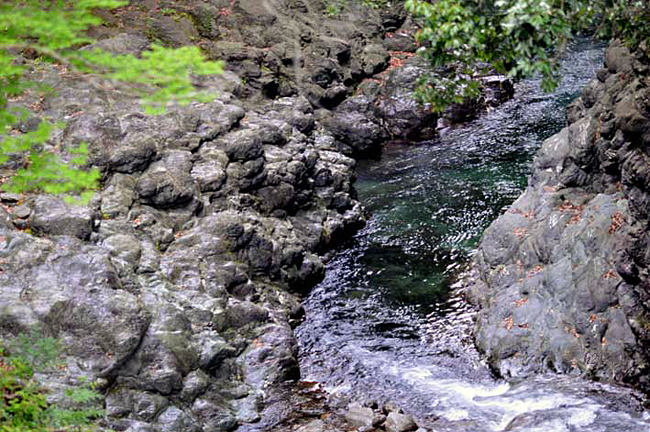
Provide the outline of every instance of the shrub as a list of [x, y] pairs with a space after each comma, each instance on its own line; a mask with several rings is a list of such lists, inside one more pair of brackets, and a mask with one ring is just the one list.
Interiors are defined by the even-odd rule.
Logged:
[[102, 396], [86, 384], [69, 388], [64, 391], [63, 398], [66, 408], [48, 401], [49, 390], [35, 379], [36, 372], [52, 371], [60, 366], [60, 349], [58, 341], [52, 338], [40, 336], [37, 331], [17, 336], [0, 347], [0, 432], [38, 432], [66, 430], [89, 431], [94, 429], [92, 421], [102, 415], [102, 410], [92, 407]]
[[441, 112], [448, 104], [476, 96], [479, 89], [474, 77], [496, 71], [516, 79], [537, 75], [541, 76], [541, 85], [544, 90], [554, 90], [560, 78], [559, 60], [571, 38], [578, 32], [590, 32], [601, 36], [621, 38], [633, 48], [650, 37], [650, 2], [643, 0], [405, 0], [406, 9], [413, 14], [421, 25], [416, 37], [421, 45], [420, 52], [438, 72], [421, 78], [418, 95], [421, 102], [430, 103], [434, 110]]

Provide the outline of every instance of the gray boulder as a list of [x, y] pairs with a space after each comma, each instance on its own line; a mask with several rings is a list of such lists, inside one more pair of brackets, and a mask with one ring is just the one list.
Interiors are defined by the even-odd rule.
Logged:
[[349, 406], [344, 418], [353, 426], [360, 428], [378, 426], [382, 421], [381, 417], [370, 408], [361, 406], [361, 405], [354, 403]]
[[388, 413], [388, 415], [384, 426], [387, 432], [403, 432], [414, 431], [418, 429], [417, 425], [411, 416], [394, 412]]
[[475, 260], [478, 278], [468, 291], [470, 299], [480, 307], [475, 334], [477, 347], [486, 354], [491, 365], [504, 376], [517, 376], [546, 371], [585, 375], [603, 380], [631, 383], [648, 390], [650, 361], [645, 347], [650, 339], [648, 279], [648, 191], [649, 166], [646, 155], [640, 150], [650, 123], [648, 112], [639, 102], [645, 90], [641, 90], [630, 66], [640, 61], [615, 42], [606, 51], [607, 70], [601, 70], [598, 77], [570, 107], [569, 126], [544, 142], [535, 160], [528, 187], [509, 209], [486, 230]]
[[93, 226], [93, 215], [90, 209], [87, 207], [70, 204], [65, 203], [62, 199], [50, 196], [38, 196], [32, 204], [32, 215], [30, 219], [30, 226], [34, 232], [43, 235], [69, 235], [84, 240], [89, 239]]

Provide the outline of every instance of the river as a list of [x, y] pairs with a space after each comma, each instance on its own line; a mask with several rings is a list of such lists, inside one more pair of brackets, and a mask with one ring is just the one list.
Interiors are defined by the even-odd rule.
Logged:
[[313, 290], [305, 302], [306, 320], [295, 330], [299, 343], [302, 380], [319, 381], [329, 393], [356, 401], [394, 402], [416, 418], [420, 425], [436, 431], [532, 431], [557, 432], [625, 430], [629, 432], [650, 431], [650, 414], [639, 409], [642, 397], [625, 388], [566, 376], [535, 376], [519, 381], [496, 380], [474, 348], [471, 337], [473, 310], [463, 299], [462, 275], [485, 228], [524, 190], [534, 154], [544, 140], [561, 129], [565, 123], [565, 106], [574, 99], [602, 63], [602, 47], [585, 42], [573, 45], [562, 68], [563, 82], [553, 94], [542, 93], [535, 79], [517, 83], [515, 98], [471, 123], [444, 132], [436, 140], [410, 145], [386, 145], [381, 161], [367, 161], [359, 164], [357, 187], [359, 198], [372, 215], [365, 229], [348, 242], [344, 250], [329, 262], [326, 279]]

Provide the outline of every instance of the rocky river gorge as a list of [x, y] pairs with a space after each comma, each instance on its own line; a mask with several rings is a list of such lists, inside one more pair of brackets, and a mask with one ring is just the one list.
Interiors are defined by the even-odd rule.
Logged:
[[[515, 430], [520, 431], [649, 430], [646, 397], [625, 385], [648, 391], [648, 119], [648, 52], [642, 48], [633, 56], [616, 44], [607, 50], [603, 69], [602, 47], [574, 46], [564, 70], [564, 86], [553, 97], [539, 93], [534, 82], [518, 83], [515, 98], [498, 107], [512, 92], [506, 81], [489, 79], [483, 101], [447, 112], [441, 121], [408, 97], [422, 65], [413, 55], [412, 23], [398, 4], [380, 12], [355, 4], [339, 17], [326, 16], [321, 1], [149, 1], [105, 17], [107, 25], [95, 30], [99, 47], [139, 55], [153, 39], [174, 46], [197, 43], [214, 58], [227, 59], [228, 73], [196, 83], [220, 93], [212, 103], [169, 108], [161, 117], [146, 117], [136, 102], [119, 92], [99, 93], [87, 82], [54, 66], [34, 65], [31, 74], [58, 91], [46, 98], [30, 91], [17, 101], [33, 113], [16, 131], [29, 132], [43, 117], [67, 122], [49, 146], [58, 152], [85, 140], [91, 147], [91, 162], [102, 170], [102, 189], [88, 206], [71, 206], [50, 195], [0, 195], [0, 331], [5, 338], [37, 326], [63, 343], [68, 367], [40, 377], [48, 386], [60, 390], [87, 375], [103, 394], [104, 427], [119, 431], [308, 431], [392, 428], [400, 408], [417, 422], [398, 427], [445, 431]], [[319, 408], [298, 409], [296, 396], [305, 385], [318, 388]], [[586, 87], [580, 99], [568, 105], [568, 127], [544, 143], [531, 168], [530, 162], [542, 141], [566, 125], [565, 107]], [[1, 168], [7, 176], [24, 162], [18, 156]]]
[[[338, 399], [369, 402], [393, 401], [416, 417], [419, 425], [433, 431], [545, 431], [614, 430], [621, 427], [644, 432], [650, 425], [642, 406], [642, 397], [622, 388], [587, 381], [566, 370], [567, 376], [552, 376], [541, 361], [537, 363], [541, 375], [531, 376], [508, 368], [511, 363], [489, 365], [474, 347], [475, 318], [497, 320], [495, 333], [517, 338], [518, 320], [510, 328], [507, 312], [479, 312], [466, 302], [467, 289], [473, 290], [477, 259], [489, 252], [489, 238], [479, 243], [485, 229], [496, 230], [513, 211], [511, 204], [526, 187], [531, 163], [543, 140], [555, 141], [549, 137], [565, 125], [565, 108], [591, 79], [602, 63], [602, 47], [576, 42], [564, 65], [564, 82], [555, 94], [543, 94], [534, 80], [518, 83], [514, 99], [476, 120], [444, 132], [439, 138], [412, 146], [394, 145], [385, 148], [381, 161], [364, 162], [357, 168], [359, 199], [373, 215], [366, 226], [329, 265], [325, 281], [316, 287], [306, 301], [307, 319], [297, 330], [301, 349], [301, 366], [307, 380], [323, 382]], [[517, 298], [502, 302], [493, 301], [493, 307], [520, 307], [527, 303]], [[479, 339], [479, 349], [495, 337], [479, 326], [486, 335]], [[534, 312], [528, 317], [547, 318], [546, 313]], [[506, 379], [494, 380], [494, 369]], [[495, 235], [502, 241], [506, 233], [501, 232]]]

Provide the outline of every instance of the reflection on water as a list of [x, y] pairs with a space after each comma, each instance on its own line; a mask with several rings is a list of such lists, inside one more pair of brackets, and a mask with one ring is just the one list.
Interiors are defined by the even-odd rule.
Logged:
[[473, 310], [462, 300], [462, 287], [454, 284], [480, 239], [482, 231], [523, 191], [533, 155], [543, 140], [564, 126], [564, 106], [576, 97], [602, 61], [602, 49], [587, 45], [576, 48], [564, 70], [564, 82], [554, 95], [542, 94], [534, 80], [518, 83], [516, 98], [468, 125], [447, 132], [437, 140], [411, 146], [387, 145], [382, 160], [359, 164], [357, 188], [361, 200], [373, 215], [366, 228], [329, 265], [326, 280], [314, 289], [305, 303], [307, 319], [296, 331], [301, 351], [302, 379], [322, 382], [328, 390], [363, 399], [392, 400], [418, 417], [421, 425], [430, 425], [440, 431], [470, 431], [501, 430], [526, 431], [611, 431], [623, 427], [630, 431], [649, 431], [650, 423], [629, 391], [566, 377], [536, 377], [523, 382], [495, 382], [473, 346], [471, 338]]

